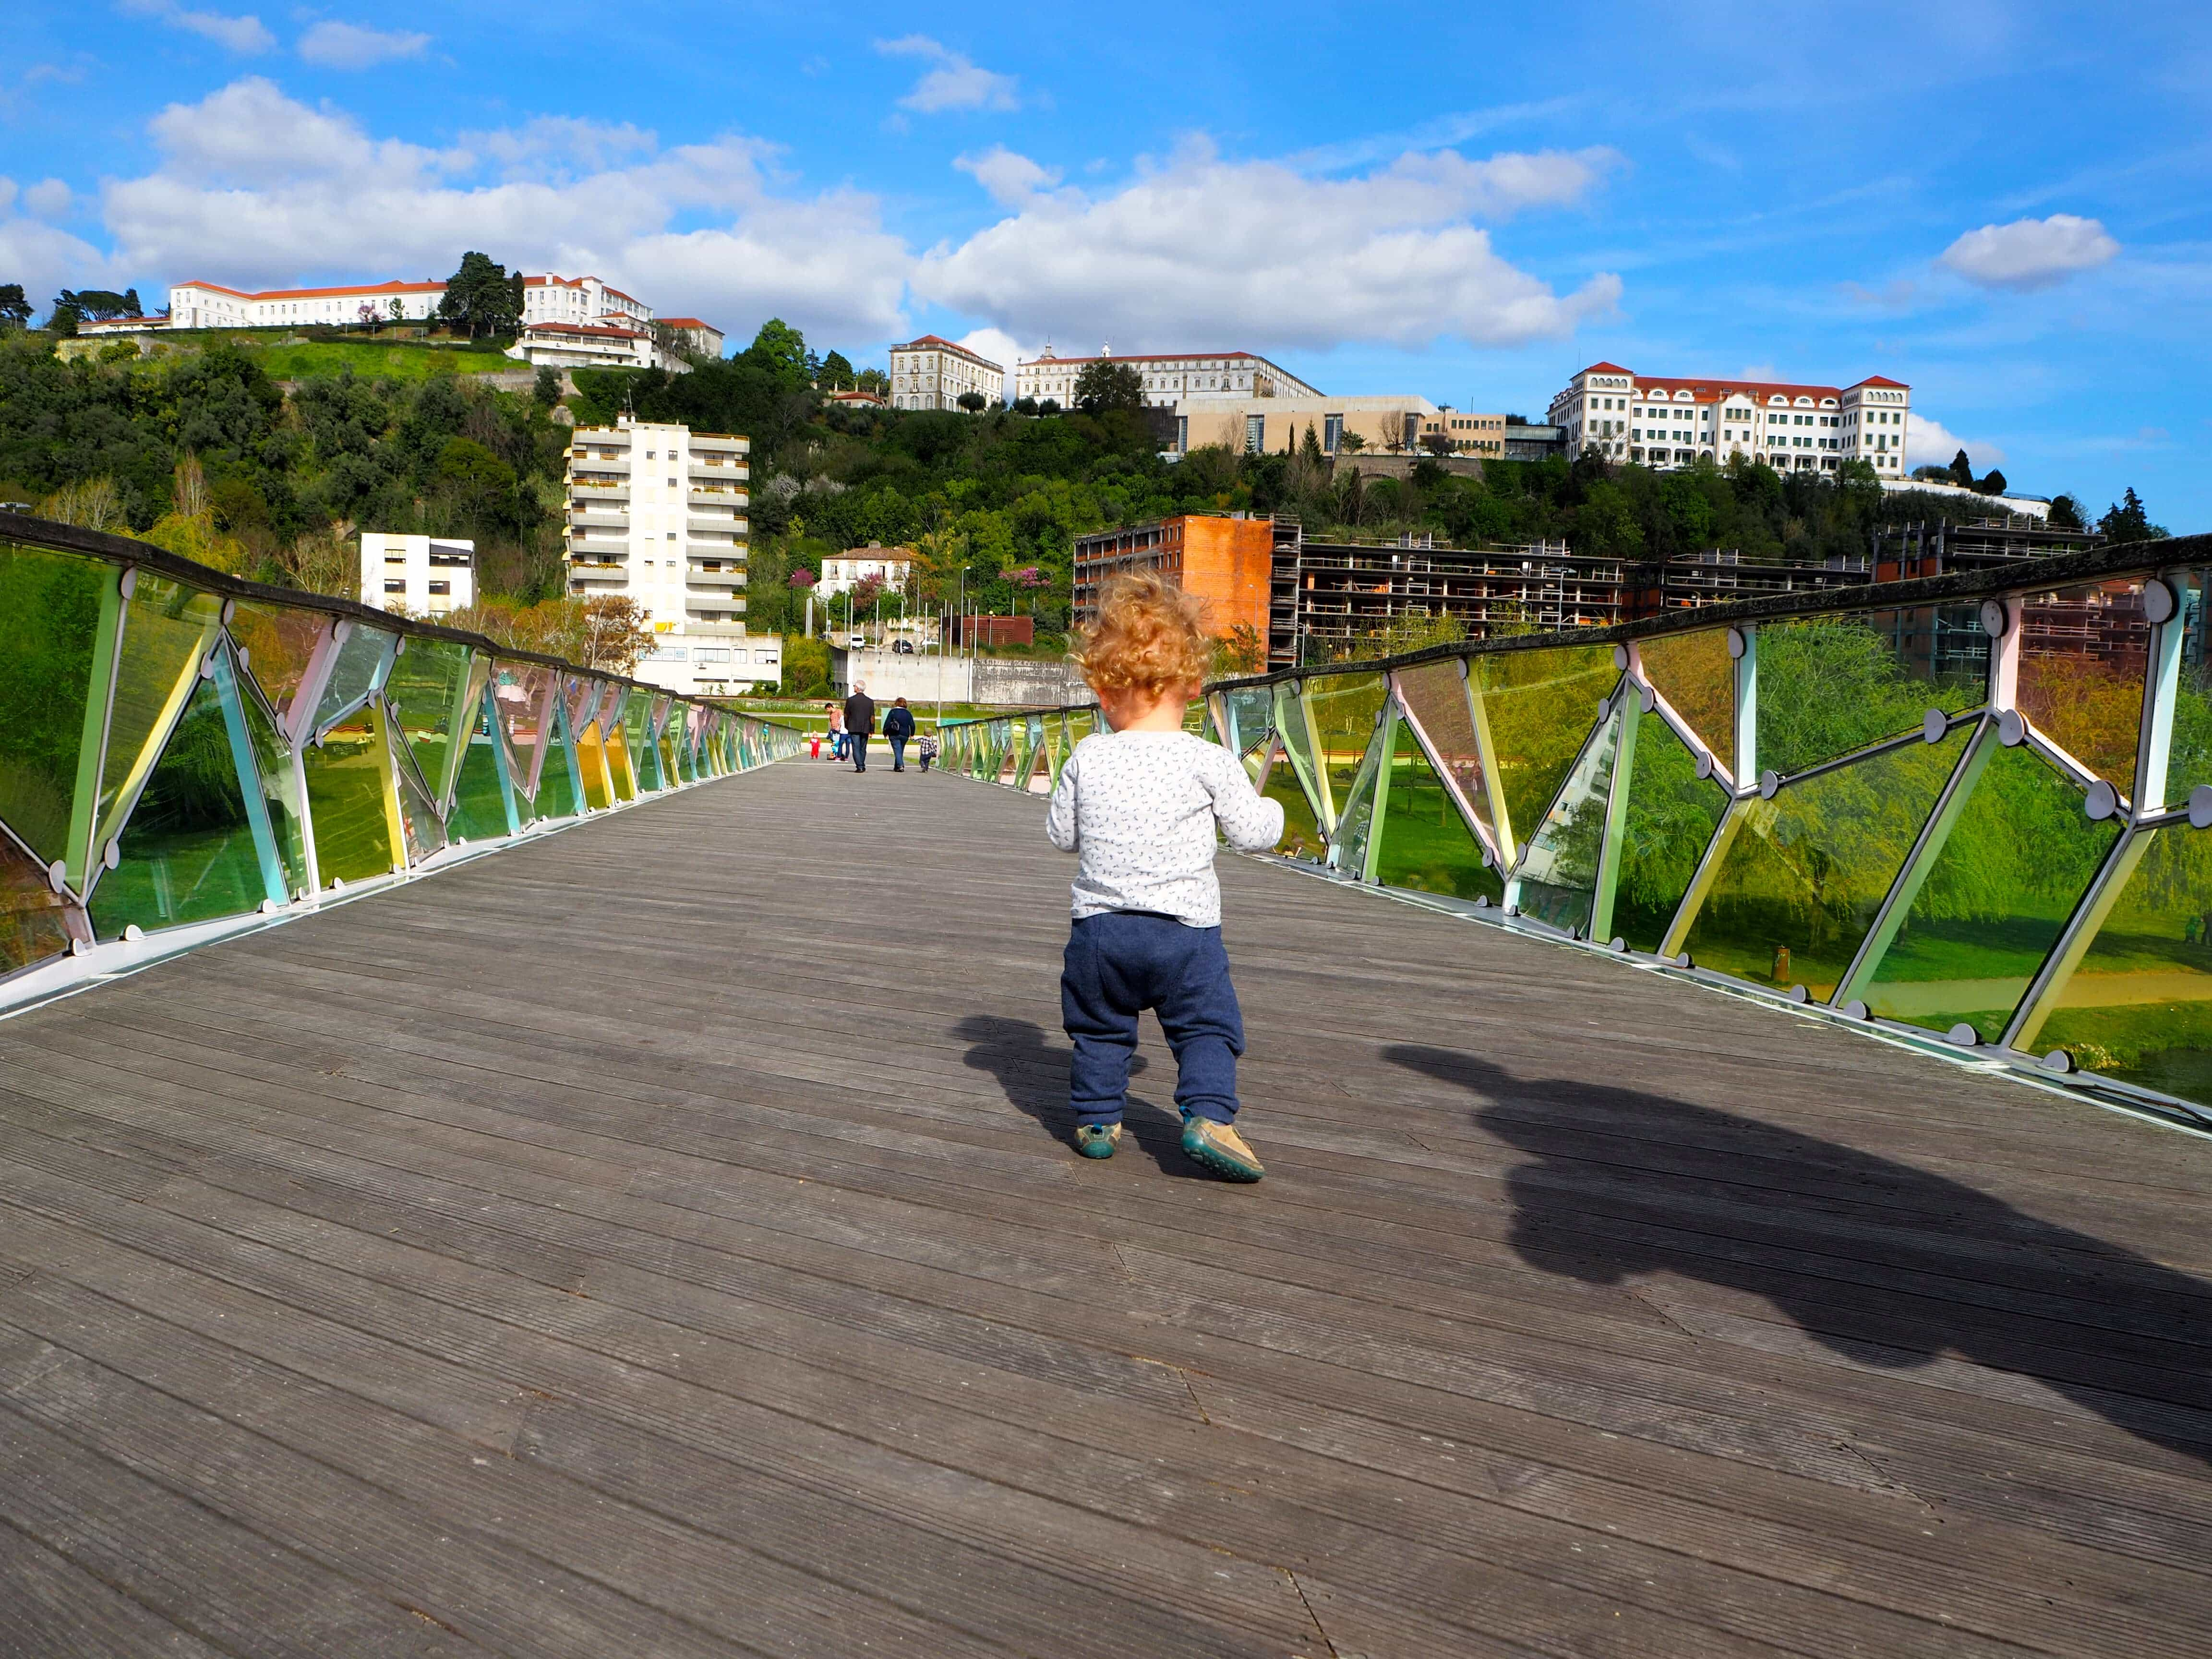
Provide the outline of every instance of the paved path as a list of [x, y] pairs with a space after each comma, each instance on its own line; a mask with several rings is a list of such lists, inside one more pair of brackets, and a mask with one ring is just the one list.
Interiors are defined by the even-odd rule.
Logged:
[[1042, 803], [957, 780], [799, 763], [708, 786], [0, 1024], [0, 1654], [1108, 1656], [2200, 1656], [2212, 1648], [2212, 1144], [1966, 1073], [1826, 1027], [1240, 860], [1224, 863], [1231, 945], [1251, 1031], [1246, 1127], [1272, 1172], [1256, 1188], [1205, 1180], [1175, 1150], [1165, 1054], [1148, 1045], [1131, 1147], [1101, 1166], [1067, 1149], [1054, 982], [1068, 865], [1042, 842]]

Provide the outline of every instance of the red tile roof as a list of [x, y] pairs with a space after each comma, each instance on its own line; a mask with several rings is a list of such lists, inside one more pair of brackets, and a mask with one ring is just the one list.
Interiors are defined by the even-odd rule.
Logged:
[[1909, 390], [1909, 385], [1882, 376], [1876, 375], [1869, 377], [1856, 384], [1852, 390], [1861, 386], [1869, 386]]
[[1626, 374], [1632, 372], [1620, 365], [1602, 361], [1586, 367], [1579, 374], [1599, 373]]
[[721, 331], [699, 319], [690, 317], [673, 317], [662, 319], [669, 326], [679, 328], [706, 329], [718, 333]]
[[556, 333], [618, 337], [627, 339], [644, 339], [649, 337], [641, 331], [611, 325], [577, 324], [557, 320], [542, 320], [525, 325], [524, 334]]
[[1248, 350], [1206, 351], [1166, 354], [1118, 354], [1103, 357], [1041, 357], [1023, 362], [1019, 367], [1034, 368], [1044, 363], [1074, 366], [1099, 362], [1181, 362], [1208, 358], [1250, 361], [1272, 364], [1268, 360]]
[[381, 283], [254, 292], [240, 291], [205, 282], [193, 282], [177, 285], [197, 288], [251, 301], [283, 301], [323, 297], [415, 293], [442, 293], [447, 286], [443, 282], [410, 283], [394, 279]]

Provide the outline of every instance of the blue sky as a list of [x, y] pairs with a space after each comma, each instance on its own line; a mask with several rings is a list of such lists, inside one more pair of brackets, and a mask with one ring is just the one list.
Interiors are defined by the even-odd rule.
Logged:
[[1455, 8], [1407, 14], [1332, 5], [964, 9], [633, 3], [619, 9], [446, 8], [406, 21], [387, 10], [248, 9], [230, 0], [132, 0], [69, 7], [19, 3], [0, 87], [0, 274], [46, 301], [58, 286], [137, 286], [148, 297], [190, 276], [246, 287], [446, 274], [470, 246], [532, 270], [599, 270], [667, 313], [700, 313], [742, 339], [772, 313], [864, 363], [924, 329], [1010, 352], [1243, 348], [1267, 353], [1332, 393], [1420, 392], [1442, 404], [1535, 415], [1575, 368], [1602, 357], [1642, 370], [1848, 382], [1881, 373], [1913, 385], [1923, 455], [1946, 460], [1955, 441], [2027, 491], [2075, 490], [2098, 508], [2131, 483], [2173, 530], [2212, 527], [2205, 378], [2212, 279], [2212, 8], [1973, 5]]

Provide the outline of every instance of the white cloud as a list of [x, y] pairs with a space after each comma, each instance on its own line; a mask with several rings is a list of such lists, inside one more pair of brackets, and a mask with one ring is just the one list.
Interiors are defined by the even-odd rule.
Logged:
[[954, 167], [974, 176], [995, 202], [1008, 207], [1019, 207], [1042, 191], [1059, 183], [1062, 175], [999, 144], [978, 156], [963, 155], [955, 159]]
[[1996, 444], [1978, 440], [1960, 438], [1931, 418], [1913, 410], [1909, 413], [1906, 436], [1906, 463], [1909, 468], [1924, 465], [1948, 465], [1960, 448], [1965, 448], [1975, 470], [1979, 473], [2003, 463], [2006, 453]]
[[300, 40], [297, 50], [301, 59], [322, 67], [342, 70], [363, 70], [397, 59], [419, 55], [430, 41], [428, 34], [400, 31], [384, 32], [337, 21], [315, 22]]
[[899, 102], [901, 107], [924, 113], [978, 109], [1012, 110], [1018, 107], [1017, 78], [986, 70], [929, 37], [916, 34], [875, 43], [878, 52], [887, 55], [919, 57], [933, 64]]
[[[1570, 204], [1586, 195], [1616, 160], [1608, 150], [1508, 154], [1472, 161], [1451, 151], [1408, 155], [1359, 178], [1316, 180], [1279, 162], [1225, 162], [1199, 145], [1115, 193], [1092, 197], [1073, 188], [1021, 198], [1011, 216], [956, 246], [939, 246], [919, 262], [913, 285], [923, 296], [1027, 338], [1109, 337], [1131, 349], [1207, 339], [1322, 348], [1356, 339], [1417, 348], [1448, 334], [1485, 346], [1566, 337], [1584, 319], [1612, 310], [1621, 289], [1617, 276], [1600, 274], [1565, 298], [1498, 255], [1474, 217], [1500, 219], [1523, 209]], [[1051, 176], [1008, 152], [966, 164], [987, 186], [1011, 190]]]
[[477, 134], [449, 150], [374, 137], [343, 109], [301, 104], [262, 77], [246, 77], [195, 103], [163, 109], [149, 125], [161, 157], [152, 173], [106, 184], [102, 205], [120, 266], [172, 281], [193, 276], [252, 288], [313, 280], [419, 279], [447, 274], [468, 248], [532, 270], [592, 271], [639, 294], [664, 313], [700, 314], [738, 334], [773, 313], [831, 342], [883, 338], [897, 333], [908, 251], [882, 227], [874, 198], [848, 190], [804, 199], [771, 194], [763, 173], [769, 147], [740, 136], [661, 151], [650, 134], [580, 122], [537, 122], [509, 133]]
[[73, 200], [73, 195], [69, 186], [61, 179], [50, 178], [22, 191], [22, 201], [29, 212], [41, 218], [50, 219], [60, 217], [68, 212]]
[[2076, 273], [2103, 264], [2119, 252], [2120, 246], [2098, 220], [2057, 213], [2044, 219], [2024, 218], [2004, 225], [1988, 225], [1961, 235], [1941, 255], [1939, 263], [1978, 285], [2027, 290], [2051, 286]]
[[274, 35], [255, 15], [234, 15], [186, 9], [173, 0], [123, 0], [123, 9], [134, 15], [151, 17], [210, 40], [237, 54], [252, 55], [274, 51], [277, 44]]
[[954, 343], [999, 365], [1006, 371], [1006, 397], [1012, 398], [1015, 368], [1019, 362], [1039, 356], [1038, 348], [1023, 344], [1000, 329], [987, 327], [970, 331]]

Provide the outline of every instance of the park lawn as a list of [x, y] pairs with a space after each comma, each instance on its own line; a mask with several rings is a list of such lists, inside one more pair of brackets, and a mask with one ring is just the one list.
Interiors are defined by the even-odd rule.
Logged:
[[346, 366], [359, 378], [416, 380], [447, 373], [471, 374], [523, 371], [528, 367], [489, 345], [471, 347], [349, 340], [252, 346], [264, 370], [273, 379], [294, 380], [335, 376]]

